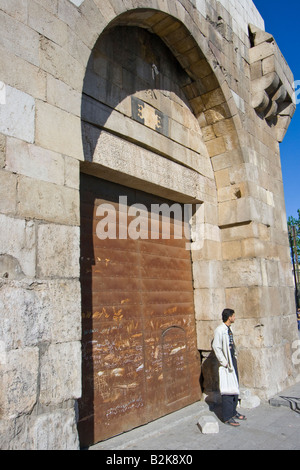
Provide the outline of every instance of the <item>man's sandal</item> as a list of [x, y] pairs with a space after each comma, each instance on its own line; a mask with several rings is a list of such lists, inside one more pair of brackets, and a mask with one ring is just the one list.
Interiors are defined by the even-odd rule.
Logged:
[[240, 426], [240, 424], [235, 421], [234, 418], [232, 418], [227, 421], [225, 421], [225, 424], [236, 427]]
[[241, 414], [237, 413], [234, 418], [241, 420], [247, 420], [246, 416], [245, 416]]

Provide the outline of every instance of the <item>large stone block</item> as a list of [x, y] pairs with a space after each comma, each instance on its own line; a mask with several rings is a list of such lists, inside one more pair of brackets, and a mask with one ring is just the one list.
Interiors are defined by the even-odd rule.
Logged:
[[245, 286], [249, 287], [254, 286], [263, 286], [263, 276], [261, 263], [259, 259], [239, 259], [241, 260], [229, 261], [223, 261], [223, 270], [224, 286], [228, 288], [229, 287], [241, 287]]
[[24, 0], [8, 0], [10, 1], [5, 0], [7, 1], [2, 1], [1, 5], [1, 9], [5, 12], [10, 16], [21, 22], [26, 24], [28, 11], [27, 10], [27, 2]]
[[75, 450], [79, 450], [79, 442], [74, 409], [70, 409], [68, 410], [58, 410], [51, 413], [45, 413], [38, 416], [32, 416], [28, 421], [29, 433], [24, 446], [26, 450], [66, 450], [70, 451]]
[[82, 160], [83, 160], [83, 154], [81, 134], [81, 122], [80, 118], [48, 104], [41, 102], [37, 102], [36, 129], [36, 143], [40, 146], [47, 149]]
[[225, 293], [223, 288], [216, 288], [212, 289], [206, 288], [208, 289], [196, 289], [194, 297], [195, 306], [195, 310], [196, 320], [200, 320], [204, 321], [211, 320], [221, 320], [221, 313], [223, 310], [226, 303], [225, 298]]
[[58, 79], [63, 81], [75, 90], [81, 91], [84, 74], [84, 66], [74, 58], [67, 50], [49, 39], [42, 36], [40, 42], [40, 63], [41, 69]]
[[19, 216], [28, 218], [73, 225], [79, 225], [79, 192], [74, 189], [47, 182], [42, 182], [36, 179], [20, 176], [18, 187], [18, 197], [19, 201], [18, 208], [18, 212]]
[[55, 78], [49, 74], [47, 76], [47, 102], [52, 105], [63, 110], [68, 112], [76, 116], [80, 116], [81, 110], [81, 101], [82, 97], [80, 92], [75, 90], [66, 84], [62, 81]]
[[0, 293], [1, 297], [0, 302], [1, 311], [6, 313], [0, 317], [0, 331], [7, 350], [37, 346], [41, 342], [50, 340], [50, 322], [48, 317], [49, 309], [45, 309], [43, 303], [32, 284], [23, 282], [3, 283], [0, 289]]
[[[19, 18], [13, 18], [0, 10], [0, 27], [1, 33], [0, 40], [0, 44], [14, 54], [22, 58], [32, 64], [39, 66], [39, 49], [40, 35], [35, 31], [20, 21]], [[9, 13], [14, 9], [16, 1], [9, 7]], [[18, 2], [18, 8], [19, 12], [20, 2]], [[5, 2], [7, 5], [12, 2]], [[1, 9], [2, 11], [2, 3], [1, 5]], [[23, 8], [26, 8], [25, 4]], [[26, 14], [24, 9], [24, 14]]]
[[220, 320], [206, 321], [205, 321], [200, 320], [196, 322], [197, 338], [197, 349], [203, 351], [211, 351], [212, 349], [212, 342], [214, 337], [214, 333], [215, 329], [219, 326], [221, 322]]
[[26, 141], [27, 142], [34, 142], [35, 128], [35, 100], [29, 95], [7, 85], [5, 85], [5, 104], [0, 105], [0, 132], [4, 134], [4, 135], [13, 136]]
[[64, 160], [63, 156], [54, 152], [35, 146], [14, 138], [7, 138], [6, 157], [6, 169], [12, 172], [30, 177], [38, 180], [50, 182], [60, 185], [64, 185]]
[[31, 412], [37, 400], [38, 388], [38, 378], [39, 356], [38, 348], [29, 348], [7, 351], [5, 364], [0, 365], [0, 376], [1, 380], [0, 399], [0, 419], [14, 419], [23, 414]]
[[[63, 0], [58, 3], [58, 17], [68, 25], [69, 25], [71, 31], [74, 35], [75, 43], [77, 42], [75, 38], [80, 38], [88, 47], [90, 50], [94, 46], [101, 32], [107, 24], [105, 20], [98, 10], [100, 9], [95, 10], [94, 2], [89, 2], [87, 9], [90, 8], [94, 8], [95, 13], [93, 19], [93, 28], [91, 24], [90, 18], [86, 18], [82, 11], [83, 3], [79, 12], [75, 5], [69, 0]], [[108, 6], [112, 9], [109, 2], [103, 3], [101, 0], [99, 7]], [[77, 2], [81, 0], [73, 0]], [[114, 15], [116, 13], [112, 10]]]
[[[241, 372], [241, 380], [244, 386], [254, 389], [256, 394], [261, 398], [270, 398], [294, 382], [298, 372], [299, 374], [299, 365], [292, 364], [292, 349], [290, 344], [281, 342], [281, 344], [275, 344], [271, 347], [255, 349], [241, 348], [239, 351], [239, 368]], [[297, 331], [295, 327], [295, 338], [297, 335]]]
[[195, 289], [212, 288], [218, 288], [223, 287], [223, 281], [222, 264], [220, 261], [216, 261], [212, 260], [208, 261], [203, 260], [201, 261], [196, 261], [193, 263], [194, 279], [194, 285]]
[[[34, 223], [32, 221], [28, 221], [17, 219], [3, 215], [0, 215], [0, 253], [3, 255], [8, 255], [16, 260], [16, 266], [19, 266], [19, 271], [23, 273], [23, 275], [30, 277], [34, 277], [36, 272], [35, 265], [36, 248], [35, 245], [36, 240]], [[5, 277], [10, 277], [9, 271]]]
[[269, 311], [271, 316], [276, 314], [276, 306], [281, 309], [280, 295], [278, 289], [261, 286], [255, 286], [232, 287], [225, 290], [226, 305], [230, 305], [235, 309], [238, 318], [243, 319], [251, 318], [257, 320], [256, 324], [259, 323], [258, 319], [265, 316]]
[[35, 411], [33, 413], [15, 420], [0, 420], [0, 446], [1, 450], [69, 450], [79, 450], [79, 442], [74, 407], [67, 403], [61, 409], [53, 410], [46, 410], [37, 415]]
[[54, 343], [73, 342], [81, 340], [81, 292], [79, 280], [55, 280], [48, 283], [46, 292], [43, 292], [45, 305], [48, 311], [48, 321], [50, 325], [50, 331], [51, 341]]
[[4, 282], [0, 285], [0, 311], [6, 313], [0, 317], [0, 339], [4, 349], [2, 354], [7, 350], [37, 346], [42, 343], [57, 343], [66, 341], [79, 341], [81, 337], [81, 302], [79, 281], [73, 280], [59, 280], [34, 282], [23, 279], [22, 281]]
[[62, 46], [66, 45], [68, 37], [68, 29], [66, 24], [55, 16], [40, 4], [35, 2], [36, 1], [29, 0], [28, 5], [28, 26], [42, 35], [52, 40], [56, 43]]
[[20, 57], [15, 56], [13, 53], [3, 46], [0, 46], [0, 58], [1, 80], [12, 87], [24, 92], [37, 99], [46, 100], [46, 73], [42, 71], [36, 66], [32, 64]]
[[248, 222], [255, 221], [272, 227], [274, 223], [274, 211], [272, 206], [252, 197], [246, 197], [220, 203], [219, 206], [219, 224], [222, 226], [233, 225]]
[[38, 242], [37, 265], [38, 274], [41, 278], [45, 277], [64, 278], [79, 278], [79, 228], [52, 224], [43, 224], [38, 227]]
[[49, 405], [58, 404], [71, 399], [78, 399], [81, 395], [81, 346], [80, 342], [68, 342], [70, 343], [51, 344], [41, 356], [40, 396], [40, 403], [44, 405]]

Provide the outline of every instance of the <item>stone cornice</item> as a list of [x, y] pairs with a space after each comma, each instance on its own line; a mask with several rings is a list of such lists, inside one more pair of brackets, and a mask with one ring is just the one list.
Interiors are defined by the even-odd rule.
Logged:
[[249, 51], [251, 80], [252, 106], [260, 117], [266, 120], [268, 124], [276, 129], [276, 137], [278, 142], [282, 142], [297, 106], [293, 102], [293, 84], [294, 80], [293, 75], [278, 47], [272, 35], [261, 30], [255, 26], [250, 24], [249, 30], [252, 46]]

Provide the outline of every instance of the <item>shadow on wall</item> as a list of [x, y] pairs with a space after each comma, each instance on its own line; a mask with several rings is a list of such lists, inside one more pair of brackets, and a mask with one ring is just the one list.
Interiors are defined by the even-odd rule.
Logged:
[[216, 415], [218, 419], [222, 421], [222, 398], [220, 393], [219, 384], [219, 364], [217, 359], [213, 350], [211, 351], [201, 351], [201, 370], [200, 385], [202, 390], [205, 397], [205, 402], [209, 405], [209, 409]]
[[[168, 137], [168, 113], [159, 111], [161, 104], [161, 94], [168, 97], [173, 93], [193, 112], [185, 95], [181, 88], [191, 82], [190, 78], [170, 52], [168, 48], [159, 37], [141, 28], [134, 27], [117, 26], [103, 33], [96, 44], [89, 61], [83, 87], [82, 104], [82, 134], [84, 149], [85, 161], [92, 163], [96, 147], [102, 135], [107, 132], [147, 147], [147, 143], [141, 135], [136, 135], [132, 121], [136, 121], [155, 131]], [[88, 171], [89, 165], [83, 165], [83, 169]], [[115, 176], [112, 169], [111, 180]], [[160, 149], [154, 148], [158, 153]], [[96, 162], [101, 165], [101, 161]]]

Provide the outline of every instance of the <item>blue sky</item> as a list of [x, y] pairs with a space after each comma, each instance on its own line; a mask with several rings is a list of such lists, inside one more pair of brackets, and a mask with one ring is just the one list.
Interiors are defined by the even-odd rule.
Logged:
[[[272, 34], [291, 69], [294, 75], [295, 81], [300, 79], [300, 55], [299, 51], [300, 41], [300, 29], [299, 22], [300, 4], [299, 0], [287, 0], [284, 2], [281, 0], [254, 0], [255, 5], [265, 21], [265, 29], [268, 33]], [[297, 217], [297, 209], [300, 209], [300, 130], [300, 105], [299, 103], [282, 145], [280, 143], [282, 168], [285, 197], [287, 216], [291, 216]]]

